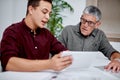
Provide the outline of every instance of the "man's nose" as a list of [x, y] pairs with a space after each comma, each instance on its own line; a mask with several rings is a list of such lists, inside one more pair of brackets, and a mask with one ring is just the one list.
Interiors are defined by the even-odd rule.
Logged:
[[49, 21], [50, 15], [49, 14], [46, 14], [46, 17]]

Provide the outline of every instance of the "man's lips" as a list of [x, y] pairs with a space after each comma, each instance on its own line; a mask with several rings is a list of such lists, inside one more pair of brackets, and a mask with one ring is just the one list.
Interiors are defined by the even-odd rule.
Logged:
[[42, 21], [42, 25], [45, 25], [47, 22], [48, 21]]
[[84, 31], [89, 31], [87, 29], [83, 28], [81, 29]]

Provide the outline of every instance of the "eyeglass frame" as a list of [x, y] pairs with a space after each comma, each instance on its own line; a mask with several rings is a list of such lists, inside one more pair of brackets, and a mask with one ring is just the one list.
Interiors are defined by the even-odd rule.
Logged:
[[93, 22], [94, 21], [89, 21], [81, 17], [80, 20], [81, 18], [81, 23], [85, 24], [87, 21], [87, 24], [91, 27], [95, 26], [95, 24], [99, 21]]

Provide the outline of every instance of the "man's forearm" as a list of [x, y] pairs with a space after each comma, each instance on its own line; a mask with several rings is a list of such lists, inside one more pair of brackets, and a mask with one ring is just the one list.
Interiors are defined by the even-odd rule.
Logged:
[[20, 58], [15, 57], [11, 57], [10, 60], [9, 60], [7, 65], [6, 66], [6, 70], [13, 71], [25, 71], [29, 72], [30, 70], [30, 72], [33, 71], [39, 71], [49, 69], [50, 65], [49, 67], [49, 60], [31, 60]]

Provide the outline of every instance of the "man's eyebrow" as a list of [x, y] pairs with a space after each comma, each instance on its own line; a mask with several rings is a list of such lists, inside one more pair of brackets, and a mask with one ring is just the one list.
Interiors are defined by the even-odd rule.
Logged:
[[50, 13], [53, 12], [45, 7], [43, 8], [42, 9], [42, 10], [46, 10], [50, 12]]

